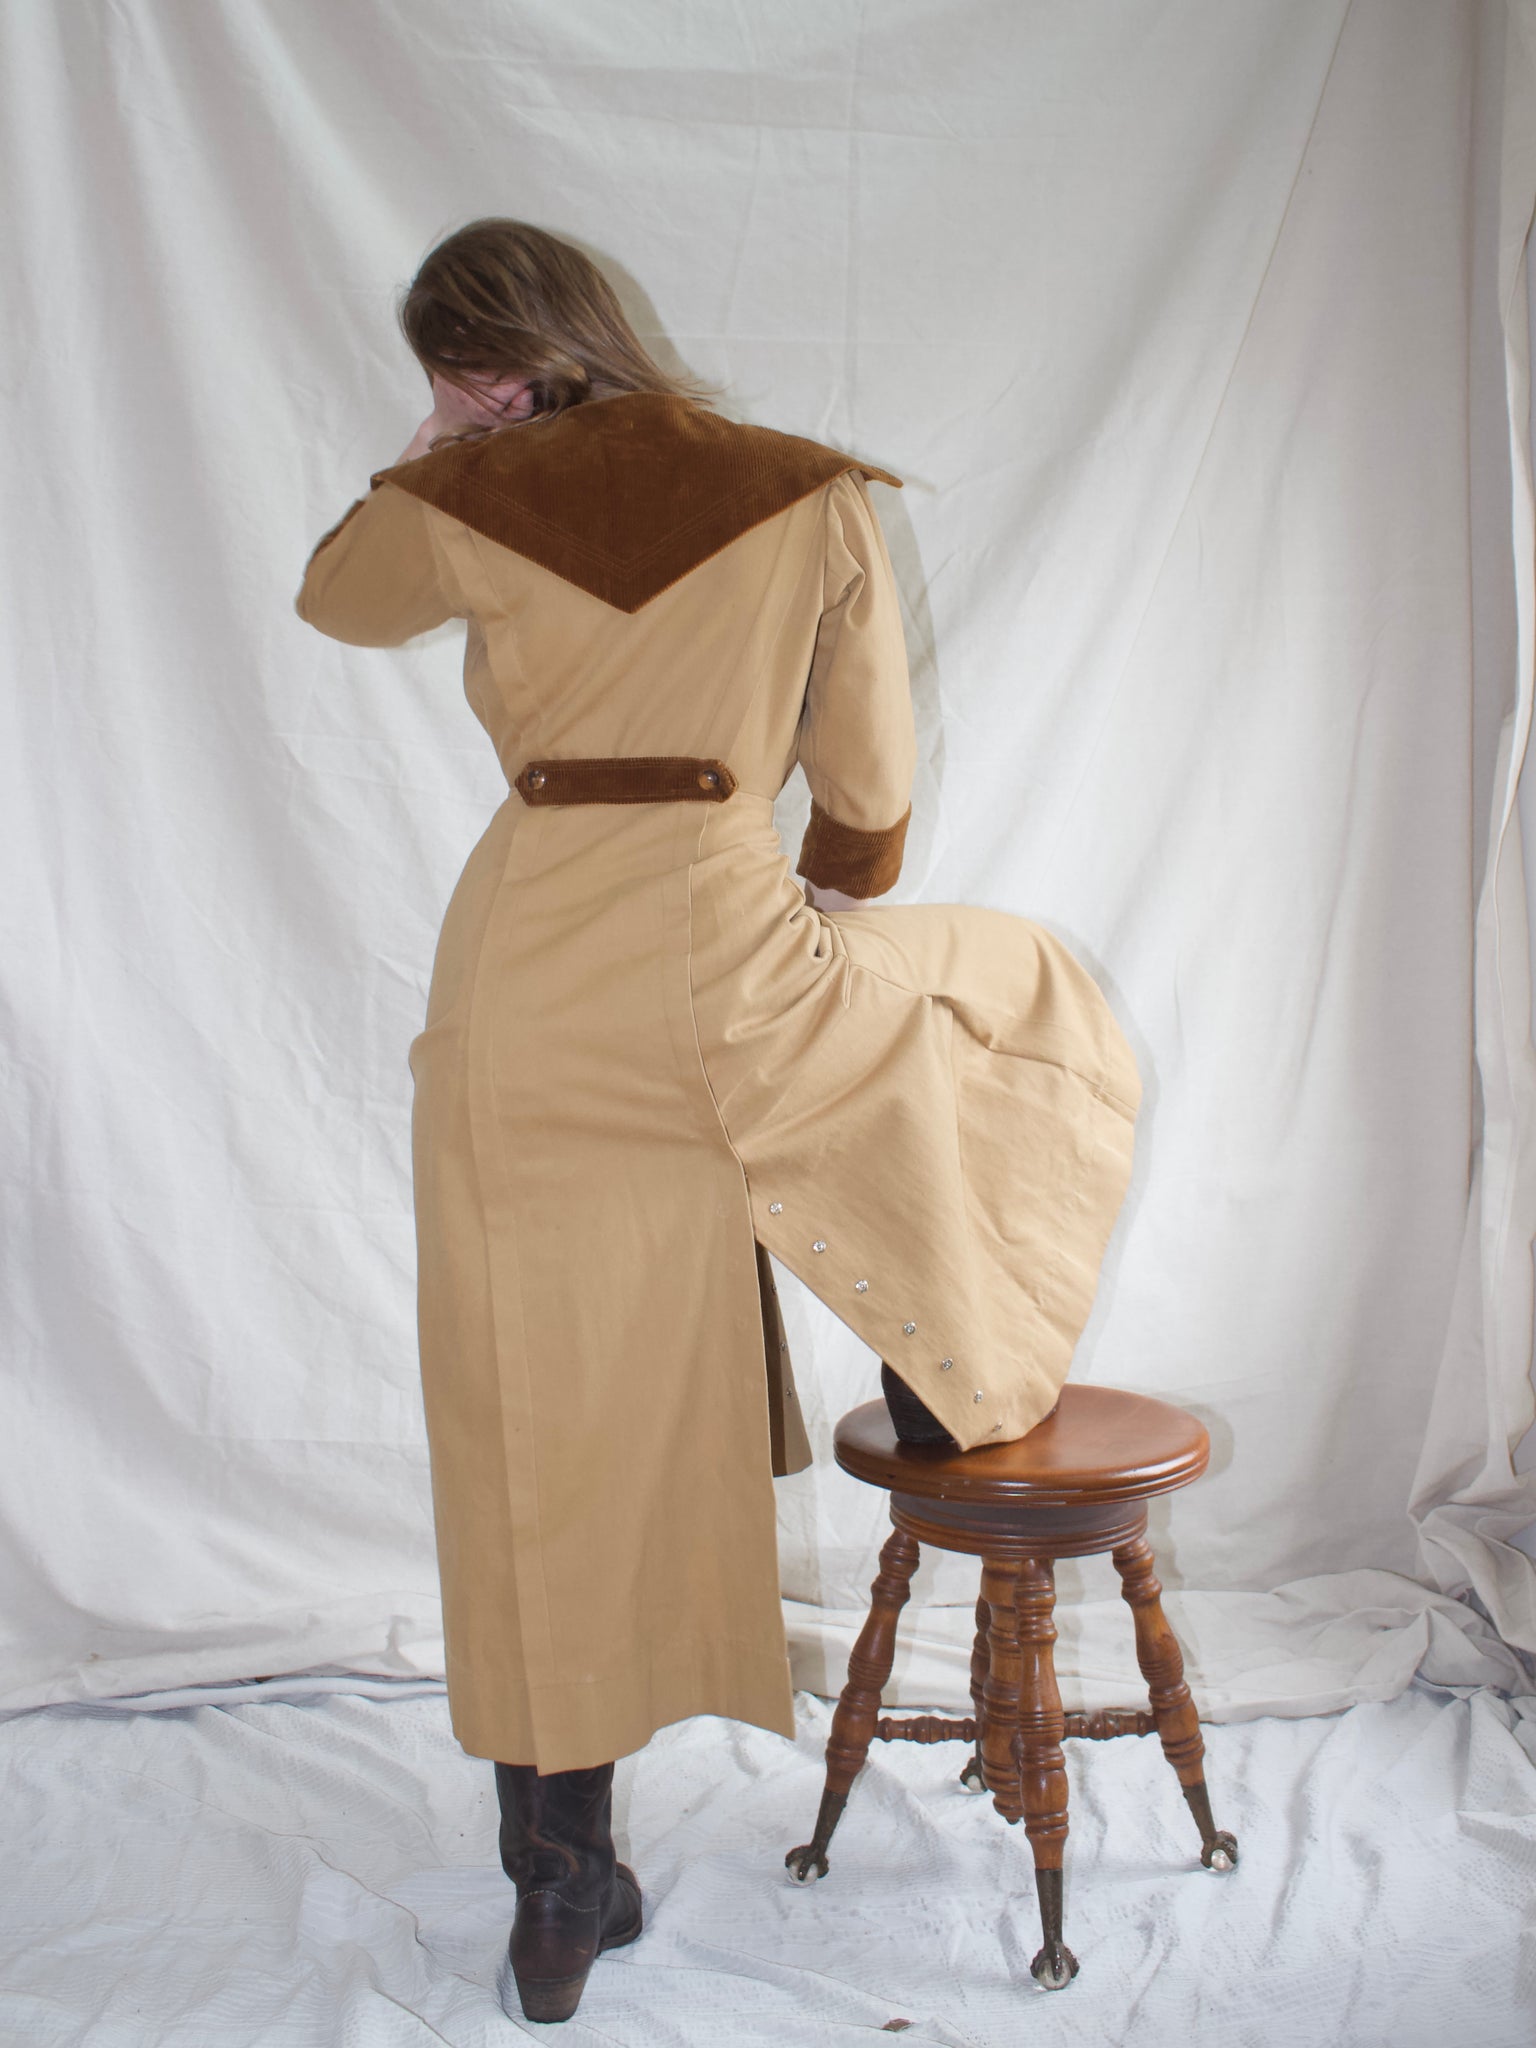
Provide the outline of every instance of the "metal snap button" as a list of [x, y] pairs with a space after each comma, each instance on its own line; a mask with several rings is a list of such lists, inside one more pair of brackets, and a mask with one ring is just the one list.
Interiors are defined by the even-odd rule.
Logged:
[[707, 769], [700, 771], [697, 778], [699, 786], [707, 790], [718, 787], [720, 778], [718, 772], [712, 769]]
[[547, 779], [544, 769], [534, 769], [529, 772], [527, 779], [529, 787], [535, 789], [543, 788]]

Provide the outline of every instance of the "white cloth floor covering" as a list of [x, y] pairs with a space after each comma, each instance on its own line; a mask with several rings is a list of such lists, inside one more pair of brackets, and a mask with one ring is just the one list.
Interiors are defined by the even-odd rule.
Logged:
[[[886, 2030], [934, 2048], [1445, 2048], [1527, 2048], [1536, 2034], [1536, 1959], [1529, 1912], [1536, 1881], [1536, 1699], [1432, 1694], [1420, 1685], [1392, 1700], [1306, 1720], [1259, 1719], [1206, 1731], [1216, 1820], [1239, 1837], [1239, 1869], [1219, 1878], [1199, 1868], [1196, 1831], [1155, 1739], [1071, 1743], [1066, 1935], [1083, 1968], [1064, 1993], [1040, 1992], [1026, 1974], [1040, 1934], [1026, 1835], [957, 1783], [964, 1745], [875, 1744], [834, 1839], [828, 1877], [804, 1889], [788, 1880], [783, 1853], [810, 1836], [831, 1709], [803, 1693], [797, 1742], [708, 1717], [675, 1724], [616, 1770], [615, 1839], [644, 1886], [648, 1927], [637, 1944], [599, 1959], [561, 2048], [848, 2048]], [[0, 2038], [35, 2048], [426, 2048], [476, 2048], [554, 2032], [503, 2017], [492, 1986], [516, 1895], [498, 1867], [492, 1771], [457, 1749], [441, 1697], [381, 1701], [335, 1695], [305, 1702], [127, 1712], [102, 1706], [51, 1707], [11, 1717], [3, 1730], [8, 1858], [0, 1943]]]

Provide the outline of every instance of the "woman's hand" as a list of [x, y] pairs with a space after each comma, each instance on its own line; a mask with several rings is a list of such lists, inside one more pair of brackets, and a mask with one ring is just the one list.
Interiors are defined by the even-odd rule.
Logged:
[[858, 910], [875, 906], [871, 899], [856, 898], [834, 889], [817, 887], [806, 881], [804, 891], [807, 902], [812, 907], [823, 911]]
[[446, 421], [434, 410], [420, 425], [408, 446], [396, 460], [397, 464], [413, 460], [429, 452], [433, 439], [452, 430], [450, 423]]
[[434, 403], [433, 412], [424, 420], [397, 462], [409, 461], [428, 453], [435, 438], [471, 427], [496, 427], [528, 417], [535, 403], [527, 380], [519, 378], [475, 379], [467, 386], [454, 385], [435, 375], [431, 380]]

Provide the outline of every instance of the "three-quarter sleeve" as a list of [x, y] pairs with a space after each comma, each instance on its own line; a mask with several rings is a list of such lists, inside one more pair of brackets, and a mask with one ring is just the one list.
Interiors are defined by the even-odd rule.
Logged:
[[419, 498], [385, 481], [376, 481], [368, 496], [357, 501], [321, 539], [310, 556], [296, 601], [298, 615], [327, 636], [355, 645], [381, 647], [398, 645], [455, 617], [458, 607], [447, 587], [430, 527], [431, 509]]
[[899, 602], [888, 552], [862, 476], [850, 471], [828, 489], [823, 605], [799, 728], [797, 753], [811, 791], [812, 809], [795, 870], [814, 884], [861, 899], [882, 895], [899, 877], [910, 811], [910, 790], [916, 759], [915, 730]]

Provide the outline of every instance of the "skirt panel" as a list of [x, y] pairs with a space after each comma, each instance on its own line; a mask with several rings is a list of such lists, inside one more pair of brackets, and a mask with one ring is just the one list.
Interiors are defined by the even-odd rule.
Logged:
[[964, 1448], [1023, 1436], [1053, 1405], [1092, 1307], [1104, 1254], [1129, 1182], [1140, 1084], [1133, 1056], [1098, 985], [1059, 939], [1012, 913], [962, 906], [906, 906], [824, 914], [809, 907], [781, 861], [777, 890], [766, 848], [749, 835], [714, 830], [694, 873], [694, 999], [706, 1067], [722, 1119], [746, 1170], [759, 1240], [907, 1381]]
[[422, 1366], [455, 1734], [470, 1753], [551, 1770], [604, 1762], [641, 1746], [657, 1726], [689, 1714], [716, 1713], [793, 1734], [793, 1707], [778, 1582], [763, 1292], [742, 1169], [725, 1139], [701, 1069], [688, 998], [687, 842], [676, 811], [633, 819], [623, 848], [574, 847], [565, 815], [519, 811], [514, 828], [469, 864], [447, 917], [426, 1028], [412, 1046]]

